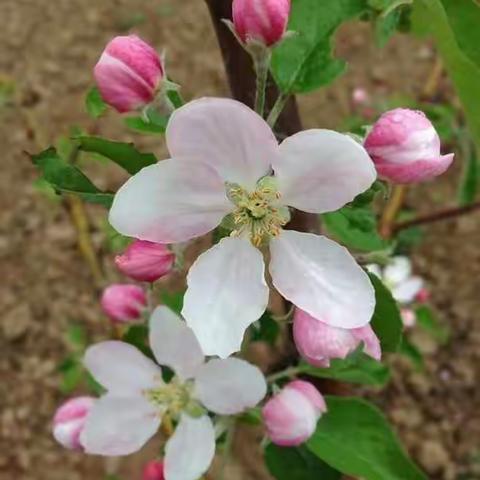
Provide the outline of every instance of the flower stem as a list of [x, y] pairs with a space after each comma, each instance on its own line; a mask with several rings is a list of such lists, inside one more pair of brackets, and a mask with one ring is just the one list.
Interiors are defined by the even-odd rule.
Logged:
[[272, 129], [273, 129], [280, 115], [285, 107], [287, 102], [289, 98], [289, 94], [282, 93], [281, 92], [273, 106], [267, 119], [267, 122]]
[[220, 469], [218, 480], [222, 480], [226, 479], [226, 469], [230, 459], [232, 451], [234, 435], [235, 435], [235, 423], [236, 422], [232, 421], [228, 428], [226, 433], [226, 437], [223, 451], [223, 455], [221, 464]]
[[290, 367], [286, 369], [271, 375], [266, 378], [269, 383], [273, 383], [280, 379], [287, 377], [292, 377], [299, 374], [304, 372], [305, 370], [305, 366], [298, 366], [294, 367]]
[[266, 89], [271, 57], [271, 52], [267, 49], [262, 49], [261, 51], [252, 53], [256, 75], [256, 87], [255, 110], [259, 115], [263, 117], [265, 108]]

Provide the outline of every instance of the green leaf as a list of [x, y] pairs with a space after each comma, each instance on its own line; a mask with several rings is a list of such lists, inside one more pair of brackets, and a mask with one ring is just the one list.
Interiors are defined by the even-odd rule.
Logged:
[[132, 345], [139, 349], [143, 353], [148, 357], [153, 358], [153, 353], [148, 345], [149, 329], [146, 325], [141, 324], [139, 325], [134, 325], [130, 326], [122, 338], [123, 341]]
[[447, 16], [450, 26], [454, 33], [458, 45], [464, 54], [480, 68], [480, 33], [479, 29], [480, 21], [480, 5], [474, 0], [441, 0]]
[[93, 118], [99, 118], [107, 110], [108, 106], [103, 100], [99, 91], [97, 87], [92, 87], [87, 94], [85, 99], [85, 103], [86, 109], [89, 115]]
[[477, 194], [480, 186], [480, 166], [476, 154], [471, 153], [465, 160], [466, 161], [459, 190], [459, 203], [462, 205], [467, 205], [475, 200]]
[[409, 341], [407, 337], [404, 335], [399, 349], [399, 353], [409, 358], [417, 370], [422, 370], [424, 367], [424, 361], [422, 353], [419, 350], [413, 343]]
[[[422, 35], [431, 35], [435, 40], [440, 54], [448, 71], [463, 106], [470, 131], [476, 144], [478, 154], [480, 150], [480, 101], [478, 93], [478, 86], [480, 82], [480, 69], [476, 52], [480, 47], [480, 32], [478, 28], [478, 20], [473, 29], [468, 27], [471, 20], [478, 18], [473, 8], [477, 8], [472, 0], [414, 0], [412, 15], [412, 24], [414, 31]], [[464, 49], [459, 46], [460, 43], [465, 48], [466, 41], [475, 46]], [[466, 10], [473, 14], [469, 19], [464, 14]], [[460, 30], [464, 31], [461, 42], [458, 35]], [[455, 32], [451, 29], [455, 26]]]
[[278, 480], [340, 480], [341, 474], [337, 471], [321, 460], [304, 446], [294, 448], [280, 447], [270, 443], [265, 449], [264, 456], [267, 467], [271, 474]]
[[257, 407], [250, 409], [240, 415], [238, 418], [240, 422], [250, 425], [258, 425], [262, 424], [262, 415], [260, 407]]
[[259, 341], [263, 341], [270, 344], [270, 345], [274, 345], [277, 339], [280, 332], [280, 328], [278, 324], [272, 316], [271, 312], [267, 310], [258, 321], [252, 325], [251, 333], [252, 331], [251, 340], [252, 342]]
[[375, 289], [376, 304], [374, 314], [372, 318], [371, 325], [376, 334], [380, 340], [381, 346], [383, 352], [394, 352], [398, 350], [402, 338], [403, 324], [398, 306], [389, 289], [383, 285], [381, 281], [376, 275], [369, 273], [370, 279]]
[[165, 291], [161, 292], [160, 298], [162, 303], [168, 307], [177, 314], [181, 314], [183, 306], [183, 302], [185, 291], [174, 292], [173, 293]]
[[376, 251], [385, 249], [389, 244], [381, 238], [377, 230], [377, 221], [376, 216], [370, 208], [346, 206], [336, 212], [323, 214], [322, 217], [325, 226], [330, 234], [343, 244], [350, 248], [365, 251]]
[[272, 61], [272, 71], [275, 79], [281, 90], [286, 93], [306, 93], [328, 84], [345, 71], [346, 66], [344, 60], [334, 59], [332, 55], [332, 37], [340, 24], [361, 14], [368, 9], [365, 0], [295, 0], [292, 5], [289, 28], [294, 34], [279, 45], [274, 51]]
[[377, 45], [381, 48], [385, 47], [388, 42], [393, 35], [397, 30], [400, 23], [402, 13], [400, 9], [395, 9], [384, 15], [380, 15], [376, 18], [375, 23], [375, 36]]
[[76, 324], [69, 326], [67, 330], [67, 337], [69, 342], [76, 350], [83, 351], [87, 344], [87, 336], [85, 328], [83, 326]]
[[421, 305], [415, 309], [416, 320], [417, 324], [434, 337], [441, 345], [447, 344], [450, 336], [450, 333], [448, 328], [440, 324], [438, 320], [432, 311], [429, 307], [425, 305]]
[[329, 368], [320, 368], [309, 366], [306, 368], [305, 373], [317, 377], [335, 379], [340, 381], [381, 387], [387, 384], [390, 379], [390, 372], [387, 366], [379, 362], [362, 352], [363, 344], [358, 352], [354, 352], [345, 359], [335, 359], [331, 360]]
[[65, 394], [68, 394], [75, 390], [78, 385], [80, 384], [83, 379], [84, 375], [84, 370], [83, 365], [74, 359], [70, 358], [63, 362], [63, 363], [60, 367], [62, 378], [60, 386], [61, 391]]
[[55, 190], [57, 193], [76, 194], [88, 202], [97, 203], [109, 208], [113, 200], [113, 194], [101, 191], [75, 166], [67, 163], [61, 159], [54, 148], [50, 148], [40, 153], [31, 157], [32, 162], [37, 166], [43, 177]]
[[80, 149], [85, 151], [99, 154], [113, 161], [129, 173], [133, 175], [139, 172], [144, 167], [157, 163], [156, 157], [151, 153], [142, 153], [137, 150], [133, 144], [112, 141], [98, 137], [81, 136], [76, 139], [79, 143]]
[[165, 117], [165, 121], [161, 123], [154, 123], [150, 121], [146, 121], [143, 117], [139, 116], [135, 117], [127, 117], [124, 121], [127, 126], [133, 130], [141, 133], [148, 134], [160, 134], [164, 133], [166, 129], [167, 120]]
[[427, 480], [427, 478], [407, 456], [384, 416], [377, 408], [366, 401], [354, 398], [327, 397], [327, 403], [328, 411], [319, 420], [316, 431], [307, 443], [307, 447], [317, 456], [342, 473], [367, 480]]

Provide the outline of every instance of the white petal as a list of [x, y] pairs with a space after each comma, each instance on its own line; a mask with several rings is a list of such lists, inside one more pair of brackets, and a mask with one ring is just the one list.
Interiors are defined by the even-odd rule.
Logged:
[[292, 231], [283, 231], [279, 236], [271, 241], [271, 257], [270, 270], [274, 286], [283, 296], [315, 318], [332, 326], [350, 329], [366, 325], [372, 317], [375, 305], [375, 292], [367, 275], [345, 248], [325, 237]]
[[196, 158], [213, 166], [226, 181], [237, 183], [247, 188], [253, 189], [257, 181], [270, 172], [270, 166], [278, 152], [278, 144], [271, 129], [261, 117], [245, 105], [235, 100], [215, 98], [203, 98], [189, 103], [172, 114], [166, 133], [167, 145], [172, 157], [179, 158], [183, 157]]
[[143, 169], [127, 181], [116, 194], [110, 212], [109, 221], [116, 230], [125, 235], [160, 243], [173, 243], [185, 241], [204, 234], [216, 227], [224, 216], [233, 208], [226, 196], [224, 182], [212, 168], [205, 164], [184, 160], [175, 160], [169, 159]]
[[412, 271], [412, 267], [411, 262], [408, 257], [402, 256], [398, 256], [392, 258], [390, 263], [385, 267], [384, 272], [384, 279], [387, 284], [391, 285], [395, 285], [402, 282], [406, 280], [410, 277]]
[[201, 367], [195, 379], [195, 389], [194, 394], [208, 410], [223, 415], [229, 415], [238, 413], [248, 408], [254, 407], [264, 398], [267, 388], [265, 378], [261, 371], [255, 366], [243, 360], [236, 358], [229, 358], [224, 360], [218, 359], [211, 360]]
[[424, 286], [423, 278], [413, 276], [415, 277], [411, 277], [405, 281], [398, 284], [392, 289], [392, 295], [399, 303], [406, 304], [410, 303], [414, 301], [416, 296]]
[[157, 432], [161, 421], [159, 413], [150, 403], [141, 396], [121, 397], [106, 395], [97, 401], [88, 415], [85, 426], [80, 436], [80, 440], [87, 453], [108, 456], [115, 456], [128, 455], [137, 451]]
[[193, 330], [199, 341], [205, 355], [217, 355], [223, 358], [240, 349], [244, 333], [247, 327], [259, 318], [267, 307], [269, 291], [264, 278], [264, 264], [262, 254], [246, 239], [229, 237], [223, 239], [208, 251], [199, 256], [191, 268], [187, 277], [188, 288], [184, 300], [184, 305], [182, 313], [188, 324]]
[[357, 196], [369, 188], [376, 178], [376, 172], [373, 162], [364, 148], [349, 136], [328, 130], [305, 130], [288, 138], [280, 145], [280, 158], [273, 166], [278, 181], [283, 203], [307, 212], [320, 213], [338, 210]]
[[204, 356], [200, 346], [193, 332], [180, 317], [167, 307], [163, 306], [159, 306], [154, 311], [150, 321], [150, 327], [149, 342], [158, 363], [168, 366], [173, 369], [180, 378], [185, 379], [193, 377], [199, 366], [203, 364], [204, 360]]
[[198, 480], [208, 469], [214, 457], [215, 449], [215, 432], [210, 418], [206, 415], [199, 418], [193, 418], [184, 414], [172, 437], [168, 440], [165, 450], [165, 480]]
[[110, 392], [121, 394], [134, 394], [147, 388], [151, 388], [161, 381], [161, 369], [153, 362], [132, 345], [119, 341], [105, 341], [92, 346], [87, 349], [84, 358], [84, 365], [88, 369], [95, 379], [99, 383]]

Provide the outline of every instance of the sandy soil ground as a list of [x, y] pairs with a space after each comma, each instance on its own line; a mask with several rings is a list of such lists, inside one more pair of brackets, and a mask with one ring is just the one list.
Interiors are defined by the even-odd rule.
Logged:
[[[68, 350], [64, 332], [71, 321], [85, 324], [94, 338], [101, 338], [109, 330], [97, 304], [98, 291], [76, 245], [76, 234], [65, 206], [50, 200], [31, 185], [37, 176], [24, 151], [37, 151], [69, 132], [71, 125], [119, 139], [137, 141], [145, 148], [162, 154], [164, 147], [158, 140], [129, 134], [115, 114], [94, 123], [83, 111], [83, 96], [92, 83], [91, 70], [105, 43], [113, 36], [132, 29], [166, 52], [169, 72], [183, 87], [184, 96], [227, 95], [223, 69], [205, 6], [201, 0], [52, 0], [1, 0], [0, 13], [4, 25], [0, 33], [0, 131], [2, 154], [0, 185], [0, 250], [1, 272], [0, 307], [0, 480], [53, 480], [102, 479], [106, 470], [119, 468], [126, 478], [139, 478], [140, 464], [150, 454], [146, 452], [114, 465], [63, 450], [53, 442], [50, 432], [50, 417], [61, 398], [57, 366]], [[480, 326], [478, 284], [480, 276], [479, 217], [471, 216], [430, 227], [423, 245], [413, 256], [419, 272], [429, 280], [433, 293], [433, 303], [442, 322], [450, 326], [453, 334], [449, 345], [440, 348], [428, 338], [418, 339], [428, 361], [423, 374], [399, 360], [394, 380], [386, 392], [373, 397], [387, 412], [410, 452], [434, 480], [480, 479], [480, 390]], [[431, 47], [408, 38], [397, 38], [381, 53], [373, 47], [368, 26], [343, 28], [338, 43], [338, 52], [351, 63], [349, 73], [333, 87], [299, 99], [306, 126], [337, 127], [348, 114], [351, 88], [364, 85], [373, 93], [393, 92], [418, 96], [434, 62]], [[458, 166], [436, 184], [411, 190], [407, 202], [423, 213], [453, 198]], [[267, 479], [249, 440], [253, 434], [241, 432], [236, 441], [237, 459], [227, 478]], [[109, 280], [116, 279], [111, 264], [112, 257], [103, 246], [103, 210], [89, 206], [93, 240]], [[93, 164], [86, 166], [100, 186], [115, 189], [125, 178], [113, 167]], [[14, 85], [14, 95], [2, 95], [6, 85]]]

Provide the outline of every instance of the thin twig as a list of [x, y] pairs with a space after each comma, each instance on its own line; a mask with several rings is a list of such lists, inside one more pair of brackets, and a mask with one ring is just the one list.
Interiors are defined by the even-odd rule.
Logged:
[[480, 210], [480, 201], [461, 207], [449, 208], [432, 213], [395, 224], [392, 229], [393, 233], [397, 233], [402, 230], [416, 226], [419, 226], [428, 224], [443, 220], [455, 218], [475, 211]]
[[392, 236], [392, 226], [399, 212], [402, 207], [406, 194], [407, 190], [405, 185], [398, 185], [394, 187], [392, 195], [383, 212], [380, 223], [380, 233], [383, 237], [387, 239]]

